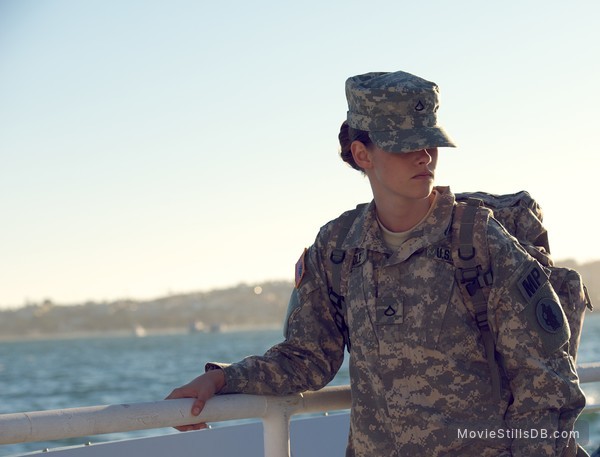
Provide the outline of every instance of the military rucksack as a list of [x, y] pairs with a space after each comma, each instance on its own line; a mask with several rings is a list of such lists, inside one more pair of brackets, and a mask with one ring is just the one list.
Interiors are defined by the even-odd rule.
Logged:
[[[501, 389], [499, 368], [496, 361], [495, 344], [487, 321], [487, 305], [490, 289], [493, 283], [493, 273], [487, 245], [481, 245], [487, 238], [474, 236], [476, 230], [487, 230], [487, 224], [493, 216], [510, 234], [516, 238], [521, 246], [545, 268], [552, 286], [559, 298], [568, 322], [571, 333], [568, 350], [575, 362], [586, 308], [593, 309], [586, 288], [579, 273], [571, 269], [555, 266], [550, 254], [547, 230], [543, 225], [543, 213], [537, 202], [525, 190], [514, 194], [497, 195], [481, 192], [457, 194], [452, 226], [452, 259], [456, 270], [455, 277], [468, 308], [472, 310], [481, 334], [486, 356], [491, 372], [494, 395], [499, 398]], [[336, 248], [330, 253], [332, 282], [329, 288], [329, 297], [336, 310], [336, 324], [343, 335], [349, 351], [351, 346], [349, 331], [345, 321], [345, 300], [341, 294], [342, 266], [346, 253], [341, 247], [346, 236], [363, 205], [359, 205], [356, 209], [345, 213], [339, 218], [335, 242]]]
[[[486, 230], [490, 217], [496, 219], [510, 234], [516, 238], [521, 246], [544, 267], [549, 276], [549, 280], [559, 299], [568, 321], [571, 335], [569, 340], [568, 351], [575, 362], [586, 308], [593, 309], [586, 288], [579, 273], [572, 269], [555, 266], [550, 254], [547, 229], [543, 226], [543, 213], [538, 203], [525, 190], [514, 194], [504, 195], [495, 195], [482, 192], [457, 194], [453, 225], [453, 259], [456, 270], [456, 278], [465, 299], [475, 311], [475, 318], [480, 329], [492, 375], [493, 383], [499, 383], [499, 374], [495, 359], [495, 350], [493, 346], [489, 347], [491, 337], [485, 334], [490, 332], [487, 320], [487, 301], [493, 280], [493, 273], [490, 269], [491, 262], [487, 248], [481, 244], [485, 242], [485, 238], [474, 236], [475, 227], [480, 226], [480, 230]], [[536, 288], [537, 278], [525, 278], [523, 288]], [[500, 394], [500, 384], [494, 386], [495, 396]]]

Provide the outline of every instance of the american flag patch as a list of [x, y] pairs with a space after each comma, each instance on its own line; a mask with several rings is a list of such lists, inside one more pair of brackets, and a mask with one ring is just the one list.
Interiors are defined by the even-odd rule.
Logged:
[[299, 259], [295, 265], [295, 287], [298, 288], [304, 276], [305, 272], [305, 256], [307, 252], [307, 249], [305, 248], [302, 254]]

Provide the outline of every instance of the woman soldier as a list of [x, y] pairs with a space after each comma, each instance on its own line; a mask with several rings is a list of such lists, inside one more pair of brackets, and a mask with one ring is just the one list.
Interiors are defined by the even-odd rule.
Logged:
[[[406, 72], [360, 74], [347, 80], [346, 93], [349, 110], [339, 136], [344, 160], [369, 178], [374, 200], [360, 209], [349, 224], [347, 213], [322, 227], [313, 245], [304, 251], [296, 266], [296, 283], [287, 316], [284, 341], [268, 350], [263, 356], [252, 356], [233, 364], [207, 364], [206, 373], [174, 391], [167, 398], [195, 397], [192, 414], [198, 415], [207, 400], [216, 393], [282, 395], [320, 389], [330, 382], [343, 362], [345, 342], [349, 349], [352, 402], [350, 434], [346, 456], [546, 456], [575, 455], [575, 447], [562, 432], [570, 431], [585, 402], [570, 356], [564, 350], [570, 333], [555, 294], [544, 275], [536, 284], [536, 300], [546, 300], [559, 325], [549, 331], [527, 317], [531, 305], [518, 286], [532, 272], [542, 269], [493, 219], [484, 233], [474, 233], [487, 241], [493, 276], [487, 316], [501, 368], [496, 394], [478, 326], [456, 283], [452, 252], [453, 218], [456, 198], [447, 187], [433, 187], [439, 148], [456, 146], [437, 122], [438, 86]], [[336, 273], [332, 253], [338, 253], [343, 273]], [[188, 431], [206, 426], [200, 424], [178, 428]]]

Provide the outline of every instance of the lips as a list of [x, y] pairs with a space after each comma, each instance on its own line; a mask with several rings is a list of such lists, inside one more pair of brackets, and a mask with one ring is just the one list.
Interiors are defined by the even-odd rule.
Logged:
[[428, 171], [424, 171], [412, 177], [415, 178], [434, 178], [434, 174], [432, 172]]

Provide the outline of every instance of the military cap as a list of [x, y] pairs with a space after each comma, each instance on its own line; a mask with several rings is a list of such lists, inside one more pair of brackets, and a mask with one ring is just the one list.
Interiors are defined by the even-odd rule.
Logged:
[[372, 141], [386, 152], [403, 153], [432, 147], [456, 147], [455, 143], [437, 122], [438, 99], [439, 89], [436, 84], [406, 72], [372, 72], [348, 78], [345, 85], [348, 104], [347, 122], [350, 127], [368, 132]]

